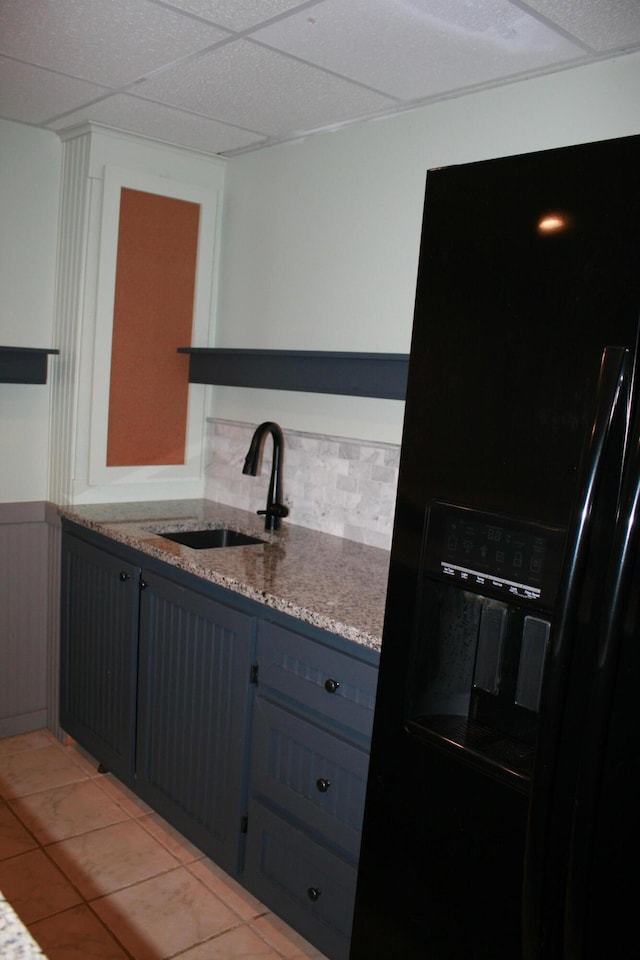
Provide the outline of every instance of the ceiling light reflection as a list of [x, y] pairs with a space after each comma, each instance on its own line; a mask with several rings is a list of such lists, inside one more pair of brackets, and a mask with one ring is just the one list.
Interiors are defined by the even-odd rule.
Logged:
[[537, 226], [538, 232], [544, 235], [556, 233], [566, 229], [569, 225], [569, 218], [563, 214], [555, 212], [543, 215], [539, 220]]

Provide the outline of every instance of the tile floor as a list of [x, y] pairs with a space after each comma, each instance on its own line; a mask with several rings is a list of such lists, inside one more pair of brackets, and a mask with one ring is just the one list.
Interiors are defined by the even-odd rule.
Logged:
[[326, 960], [322, 955], [272, 914], [112, 776], [98, 774], [96, 763], [74, 744], [63, 745], [45, 730], [0, 740], [0, 889], [50, 960], [241, 960]]

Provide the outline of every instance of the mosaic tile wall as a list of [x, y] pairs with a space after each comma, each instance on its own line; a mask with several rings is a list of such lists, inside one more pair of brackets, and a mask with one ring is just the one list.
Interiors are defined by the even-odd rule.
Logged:
[[[290, 521], [298, 525], [390, 550], [393, 524], [400, 449], [398, 445], [356, 440], [284, 430], [283, 494], [290, 511]], [[256, 478], [243, 475], [242, 470], [255, 425], [212, 418], [207, 421], [205, 497], [252, 511], [265, 508], [272, 456], [272, 439], [266, 437], [261, 472]]]

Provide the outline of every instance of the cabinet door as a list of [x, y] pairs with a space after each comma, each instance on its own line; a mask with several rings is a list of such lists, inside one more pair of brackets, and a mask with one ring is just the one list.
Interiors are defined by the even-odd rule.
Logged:
[[244, 835], [241, 831], [242, 818], [246, 813], [245, 766], [247, 753], [250, 668], [250, 653], [253, 640], [253, 618], [164, 577], [143, 572], [141, 597], [137, 763], [137, 790], [154, 808], [226, 870], [236, 874], [241, 867]]
[[113, 554], [93, 546], [67, 533], [63, 533], [62, 546], [60, 723], [62, 728], [119, 778], [128, 783], [132, 782], [135, 758], [135, 720], [139, 583], [139, 569]]

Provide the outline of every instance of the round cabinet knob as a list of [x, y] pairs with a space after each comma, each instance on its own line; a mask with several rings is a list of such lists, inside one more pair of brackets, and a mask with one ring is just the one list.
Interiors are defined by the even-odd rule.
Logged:
[[129, 574], [125, 571], [121, 571], [119, 574], [119, 579], [121, 582], [125, 582], [132, 578], [130, 574]]
[[319, 778], [316, 782], [316, 786], [319, 792], [324, 793], [330, 788], [331, 782], [327, 779], [323, 778]]
[[330, 693], [335, 693], [340, 685], [339, 681], [332, 678], [328, 678], [325, 682], [324, 686], [326, 691]]
[[315, 887], [309, 887], [307, 893], [308, 897], [311, 901], [315, 902], [320, 898], [321, 892], [319, 888]]

